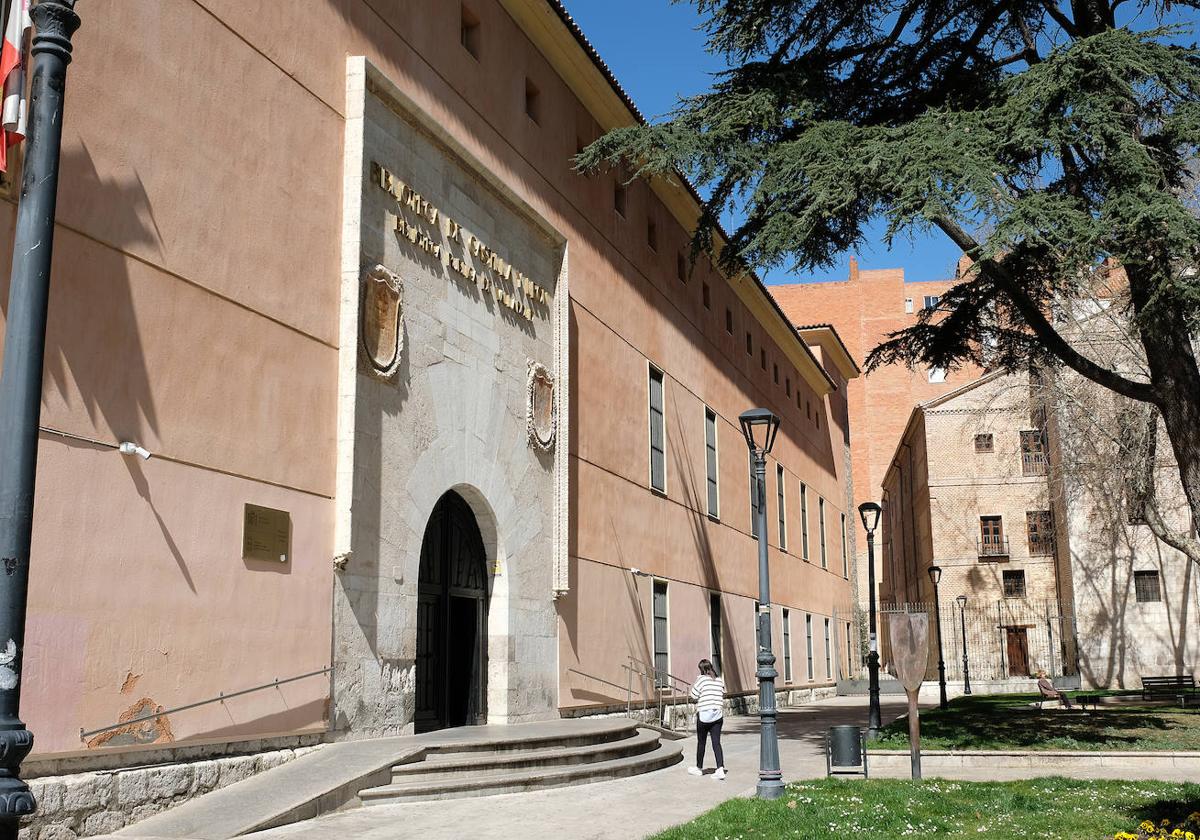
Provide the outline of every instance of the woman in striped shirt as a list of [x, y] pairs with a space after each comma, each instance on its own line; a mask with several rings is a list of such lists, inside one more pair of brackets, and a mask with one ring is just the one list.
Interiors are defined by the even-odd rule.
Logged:
[[720, 737], [723, 721], [723, 706], [725, 687], [721, 678], [717, 675], [714, 667], [709, 659], [703, 659], [698, 664], [700, 675], [696, 680], [689, 693], [697, 705], [697, 756], [695, 766], [688, 769], [690, 774], [698, 776], [703, 775], [704, 758], [707, 738], [711, 737], [717, 769], [714, 778], [722, 781], [726, 776]]

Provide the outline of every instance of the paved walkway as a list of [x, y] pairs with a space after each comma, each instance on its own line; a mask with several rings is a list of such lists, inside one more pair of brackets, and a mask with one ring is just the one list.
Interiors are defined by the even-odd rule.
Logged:
[[[710, 776], [695, 778], [685, 771], [694, 758], [694, 740], [687, 741], [684, 762], [663, 770], [631, 778], [552, 790], [478, 798], [364, 807], [253, 835], [264, 840], [389, 840], [412, 837], [499, 840], [547, 838], [589, 840], [635, 840], [691, 819], [730, 798], [752, 792], [758, 777], [758, 719], [754, 717], [727, 718], [722, 740], [728, 777], [723, 783]], [[846, 697], [781, 711], [779, 721], [781, 764], [786, 780], [825, 776], [824, 741], [826, 728], [834, 724], [866, 722], [866, 698]], [[905, 711], [904, 700], [884, 698], [882, 706], [885, 723]], [[707, 762], [712, 770], [711, 750]]]

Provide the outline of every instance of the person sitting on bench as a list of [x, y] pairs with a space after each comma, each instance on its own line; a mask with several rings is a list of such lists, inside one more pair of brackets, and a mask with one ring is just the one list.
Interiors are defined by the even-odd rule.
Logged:
[[1043, 670], [1037, 672], [1039, 690], [1043, 699], [1048, 700], [1058, 700], [1062, 702], [1063, 707], [1069, 709], [1073, 708], [1070, 698], [1063, 692], [1056, 688]]

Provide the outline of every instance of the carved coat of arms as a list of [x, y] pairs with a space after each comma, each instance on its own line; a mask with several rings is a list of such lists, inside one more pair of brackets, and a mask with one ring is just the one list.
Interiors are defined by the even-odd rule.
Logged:
[[531, 445], [543, 451], [548, 451], [553, 448], [556, 435], [557, 412], [555, 406], [555, 384], [554, 377], [544, 365], [530, 360], [528, 364], [527, 393], [527, 423], [528, 437]]
[[360, 345], [364, 358], [375, 375], [385, 379], [393, 376], [399, 367], [403, 350], [403, 286], [399, 277], [382, 265], [377, 264], [366, 271], [361, 298]]

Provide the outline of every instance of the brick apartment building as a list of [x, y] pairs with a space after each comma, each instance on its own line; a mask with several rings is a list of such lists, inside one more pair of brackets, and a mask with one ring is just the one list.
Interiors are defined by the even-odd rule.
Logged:
[[[957, 279], [906, 282], [903, 269], [861, 269], [852, 257], [847, 281], [774, 285], [769, 288], [786, 315], [797, 325], [824, 323], [834, 326], [850, 356], [862, 368], [868, 353], [891, 333], [914, 324], [922, 310], [936, 305], [942, 295]], [[851, 445], [853, 496], [852, 510], [865, 500], [879, 501], [881, 484], [914, 407], [974, 379], [980, 372], [972, 368], [951, 372], [908, 368], [894, 365], [873, 372], [848, 386], [849, 427], [854, 429]], [[860, 538], [851, 540], [857, 561], [857, 600], [865, 603], [867, 583], [866, 541]], [[855, 536], [862, 537], [856, 515], [850, 524]]]

